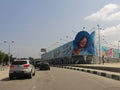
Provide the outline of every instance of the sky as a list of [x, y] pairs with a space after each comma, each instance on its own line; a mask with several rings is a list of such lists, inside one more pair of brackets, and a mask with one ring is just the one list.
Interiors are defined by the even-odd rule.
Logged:
[[[9, 44], [10, 46], [10, 53], [14, 55], [12, 56], [19, 57], [29, 57], [40, 58], [41, 53], [41, 48], [46, 48], [47, 51], [51, 50], [67, 42], [72, 41], [77, 33], [78, 32], [83, 30], [83, 26], [84, 27], [86, 28], [84, 30], [88, 31], [88, 32], [92, 30], [97, 30], [99, 24], [101, 31], [100, 29], [101, 35], [101, 39], [103, 43], [107, 42], [106, 44], [114, 46], [115, 44], [117, 48], [117, 46], [120, 39], [120, 1], [118, 0], [65, 0], [0, 0], [0, 50], [7, 53], [9, 52]], [[6, 43], [3, 42], [6, 41]], [[14, 43], [11, 42], [14, 41]]]

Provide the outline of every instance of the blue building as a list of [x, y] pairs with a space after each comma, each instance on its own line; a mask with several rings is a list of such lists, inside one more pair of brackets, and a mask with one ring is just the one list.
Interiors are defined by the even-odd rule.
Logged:
[[43, 54], [41, 56], [42, 59], [49, 62], [53, 64], [77, 64], [75, 63], [83, 64], [98, 63], [102, 63], [101, 58], [103, 56], [108, 60], [109, 57], [109, 62], [111, 58], [115, 60], [116, 58], [116, 62], [119, 58], [119, 54], [118, 49], [109, 48], [104, 46], [101, 46], [99, 50], [99, 45], [97, 44], [98, 40], [96, 39], [97, 35], [95, 31], [94, 31], [90, 33], [89, 33], [86, 31], [82, 31], [78, 32], [73, 41], [71, 41], [50, 51]]

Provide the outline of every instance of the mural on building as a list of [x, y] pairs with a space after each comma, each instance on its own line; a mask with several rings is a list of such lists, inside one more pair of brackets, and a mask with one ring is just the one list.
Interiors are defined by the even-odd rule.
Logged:
[[102, 46], [102, 55], [106, 57], [113, 58], [119, 58], [119, 56], [118, 49], [108, 47]]
[[[97, 32], [93, 31], [94, 32], [89, 33], [86, 31], [81, 31], [79, 32], [78, 32], [74, 39], [74, 40], [71, 41], [66, 43], [65, 44], [58, 47], [50, 51], [45, 53], [41, 56], [43, 60], [49, 60], [54, 61], [55, 59], [55, 63], [57, 61], [61, 61], [61, 63], [67, 63], [63, 61], [70, 61], [70, 63], [91, 63], [93, 61], [97, 60], [97, 56], [98, 58], [100, 54], [100, 57], [104, 56], [108, 63], [111, 58], [114, 60], [113, 58], [119, 58], [120, 54], [119, 56], [119, 50], [114, 48], [111, 48], [106, 46], [102, 46], [102, 45], [101, 43], [101, 47], [98, 39], [98, 35]], [[100, 45], [100, 50], [99, 48]]]
[[86, 31], [82, 31], [78, 32], [78, 33], [75, 38], [73, 42], [73, 54], [72, 52], [73, 56], [76, 55], [94, 55], [95, 53], [95, 31], [94, 31], [90, 34]]
[[51, 51], [45, 53], [45, 55], [41, 56], [46, 60], [60, 58], [65, 58], [65, 57], [69, 58], [75, 55], [94, 55], [95, 53], [95, 31], [94, 31], [90, 34], [86, 31], [82, 31], [78, 32], [74, 40], [63, 45]]

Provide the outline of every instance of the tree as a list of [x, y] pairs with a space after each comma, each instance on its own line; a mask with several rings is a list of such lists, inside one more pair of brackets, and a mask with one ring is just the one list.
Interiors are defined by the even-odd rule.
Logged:
[[[4, 53], [5, 52], [0, 51], [0, 64], [8, 65], [9, 59], [9, 58], [8, 54]], [[11, 54], [10, 58], [10, 62], [12, 62], [14, 59]]]
[[0, 51], [0, 64], [4, 62], [5, 54], [4, 52]]
[[33, 57], [29, 57], [29, 60], [33, 61], [35, 59]]

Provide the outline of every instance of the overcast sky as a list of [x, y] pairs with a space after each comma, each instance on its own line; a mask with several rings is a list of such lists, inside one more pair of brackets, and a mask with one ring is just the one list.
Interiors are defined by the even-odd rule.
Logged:
[[[97, 24], [99, 24], [101, 28], [105, 30], [101, 30], [101, 37], [103, 36], [104, 42], [103, 40], [103, 44], [106, 40], [109, 45], [109, 43], [113, 44], [118, 45], [118, 40], [120, 40], [120, 0], [69, 0], [0, 0], [0, 49], [5, 52], [7, 53], [8, 51], [8, 43], [10, 44], [11, 50], [10, 50], [13, 55], [19, 57], [30, 57], [28, 56], [35, 57], [40, 57], [40, 49], [43, 48], [47, 48], [47, 51], [48, 50], [52, 49], [69, 41], [73, 40], [77, 32], [81, 31], [84, 26], [86, 31], [90, 31], [94, 26], [97, 30]], [[8, 41], [5, 44], [4, 41]], [[12, 44], [11, 41], [15, 41]]]

